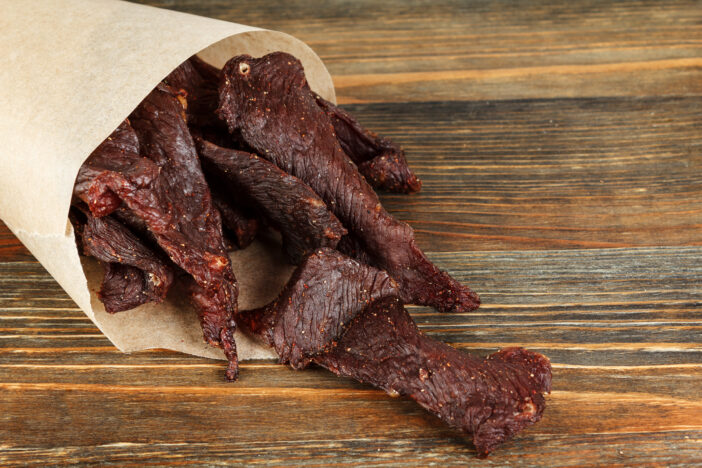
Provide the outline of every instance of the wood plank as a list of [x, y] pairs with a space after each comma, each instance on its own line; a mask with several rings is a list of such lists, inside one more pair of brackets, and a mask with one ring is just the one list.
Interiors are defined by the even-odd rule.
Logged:
[[[553, 466], [667, 466], [674, 467], [691, 466], [702, 463], [699, 434], [694, 431], [671, 431], [667, 432], [599, 434], [576, 437], [553, 434], [546, 435], [526, 434], [519, 440], [509, 443], [509, 450], [503, 452], [499, 459], [494, 457], [485, 462], [478, 461], [462, 441], [457, 439], [414, 438], [410, 440], [391, 438], [353, 438], [339, 439], [329, 442], [323, 440], [265, 441], [241, 442], [237, 440], [209, 443], [148, 443], [112, 443], [94, 446], [64, 446], [53, 448], [11, 448], [0, 454], [0, 462], [9, 466], [42, 466], [58, 464], [116, 464], [123, 465], [166, 464], [187, 464], [195, 459], [198, 464], [229, 464], [285, 466], [397, 466], [401, 462], [403, 466], [471, 466], [476, 465], [538, 467], [546, 462]], [[600, 451], [595, 447], [608, 447]]]
[[482, 462], [475, 459], [470, 442], [412, 403], [318, 369], [297, 372], [270, 361], [245, 362], [237, 384], [222, 382], [222, 363], [158, 349], [126, 355], [117, 351], [0, 222], [0, 466], [31, 465], [264, 464], [276, 466], [454, 466], [470, 464], [508, 466], [702, 466], [702, 280], [702, 138], [702, 6], [698, 0], [608, 2], [503, 1], [327, 2], [247, 2], [179, 0], [140, 0], [147, 3], [289, 32], [311, 44], [333, 73], [340, 100], [368, 126], [401, 142], [426, 186], [420, 196], [382, 196], [389, 210], [412, 225], [433, 260], [482, 294], [483, 307], [473, 314], [442, 315], [424, 307], [409, 308], [424, 332], [482, 356], [502, 346], [523, 345], [548, 355], [554, 366], [554, 388], [543, 420]]
[[[431, 253], [430, 257], [440, 266], [481, 294], [484, 303], [478, 311], [464, 314], [440, 314], [428, 308], [416, 307], [409, 308], [422, 328], [429, 334], [458, 346], [484, 352], [501, 346], [527, 345], [552, 357], [555, 363], [578, 365], [590, 364], [609, 365], [677, 364], [698, 362], [702, 355], [702, 247], [659, 247], [653, 248], [508, 252]], [[39, 264], [21, 263], [0, 263], [0, 349], [10, 347], [37, 353], [54, 349], [109, 347], [109, 342], [75, 307], [71, 301]], [[0, 354], [0, 364], [15, 354]]]
[[392, 102], [448, 100], [485, 100], [560, 97], [576, 97], [698, 95], [702, 93], [702, 10], [698, 0], [678, 0], [661, 4], [655, 1], [613, 2], [602, 0], [563, 3], [554, 0], [486, 2], [466, 2], [458, 0], [422, 1], [409, 3], [361, 1], [303, 2], [290, 9], [284, 0], [271, 1], [251, 7], [247, 2], [180, 0], [142, 0], [150, 4], [286, 32], [308, 43], [322, 58], [334, 77], [340, 102]]
[[490, 250], [622, 247], [641, 245], [699, 245], [702, 222], [702, 142], [698, 128], [702, 125], [701, 98], [605, 99], [542, 100], [401, 105], [349, 106], [368, 126], [397, 140], [406, 148], [410, 162], [424, 181], [424, 191], [416, 196], [383, 196], [384, 205], [400, 218], [409, 222], [418, 234], [419, 244], [430, 250]]
[[[87, 446], [148, 444], [152, 447], [190, 443], [223, 447], [219, 457], [235, 457], [238, 452], [252, 457], [267, 445], [288, 447], [288, 454], [278, 453], [281, 462], [294, 463], [301, 455], [290, 450], [299, 444], [318, 444], [320, 456], [325, 448], [337, 446], [339, 441], [352, 439], [409, 442], [418, 439], [431, 439], [439, 443], [428, 451], [448, 462], [465, 460], [470, 453], [470, 445], [440, 422], [417, 408], [413, 403], [402, 399], [390, 399], [375, 390], [291, 389], [284, 391], [256, 388], [243, 388], [245, 380], [240, 385], [212, 388], [135, 387], [75, 384], [66, 385], [52, 384], [41, 385], [1, 384], [6, 409], [0, 417], [3, 435], [12, 434], [13, 450]], [[572, 452], [566, 444], [560, 446], [548, 444], [549, 437], [588, 440], [589, 450], [602, 434], [617, 435], [655, 433], [689, 431], [694, 439], [688, 443], [688, 450], [699, 444], [702, 415], [700, 402], [669, 397], [654, 398], [647, 394], [618, 394], [580, 390], [576, 392], [556, 391], [549, 398], [548, 412], [542, 422], [526, 431], [514, 442], [508, 444], [490, 459], [497, 463], [508, 461], [514, 455], [513, 448], [531, 444], [531, 453], [539, 453], [530, 441], [537, 437], [548, 452]], [[27, 417], [29, 406], [43, 417]], [[690, 453], [685, 461], [694, 460], [695, 454]], [[385, 443], [392, 454], [393, 442]], [[444, 452], [447, 443], [454, 449]]]
[[[367, 126], [398, 141], [406, 148], [410, 162], [424, 181], [423, 192], [414, 196], [386, 195], [381, 198], [389, 211], [414, 226], [421, 246], [431, 251], [555, 249], [674, 245], [700, 245], [702, 222], [702, 134], [702, 97], [685, 98], [605, 99], [571, 99], [483, 102], [446, 102], [358, 105], [348, 106]], [[0, 229], [0, 260], [26, 260], [30, 257], [3, 225]]]
[[5, 224], [0, 219], [0, 261], [32, 261], [35, 259], [31, 254], [9, 230]]

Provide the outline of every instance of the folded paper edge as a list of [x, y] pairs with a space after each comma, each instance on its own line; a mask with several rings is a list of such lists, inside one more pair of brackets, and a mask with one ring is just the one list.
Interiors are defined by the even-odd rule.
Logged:
[[[83, 311], [119, 350], [127, 352], [158, 348], [163, 348], [211, 358], [223, 358], [221, 351], [206, 344], [203, 340], [198, 326], [199, 343], [193, 344], [191, 335], [189, 342], [177, 336], [170, 336], [170, 340], [154, 339], [137, 344], [124, 342], [110, 330], [103, 319], [96, 315], [96, 295], [91, 293], [81, 258], [78, 252], [73, 229], [67, 218], [70, 201], [70, 195], [63, 204], [66, 208], [63, 212], [66, 226], [61, 232], [46, 225], [40, 225], [35, 229], [28, 229], [13, 219], [4, 219], [9, 228], [39, 261]], [[244, 53], [259, 56], [275, 51], [288, 52], [300, 58], [305, 66], [311, 88], [327, 99], [335, 102], [334, 88], [331, 77], [320, 59], [306, 44], [291, 36], [281, 32], [250, 28], [244, 31], [228, 35], [198, 51], [184, 51], [177, 64], [196, 54], [216, 66], [220, 66], [230, 57]], [[246, 338], [238, 336], [236, 342], [247, 341], [247, 345], [242, 347], [249, 350], [239, 356], [242, 360], [275, 357], [271, 350], [255, 344]], [[113, 129], [128, 116], [132, 109], [128, 112], [112, 117]], [[152, 83], [136, 103], [140, 102], [158, 83], [160, 79]], [[112, 130], [93, 139], [99, 143], [110, 134]], [[183, 336], [192, 334], [192, 330], [182, 330]], [[83, 155], [83, 162], [90, 155], [90, 151]], [[66, 189], [72, 191], [72, 186]], [[73, 179], [77, 174], [77, 167]]]

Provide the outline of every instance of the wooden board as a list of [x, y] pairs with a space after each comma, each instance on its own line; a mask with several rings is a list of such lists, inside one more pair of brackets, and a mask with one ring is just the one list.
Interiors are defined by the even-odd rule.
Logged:
[[63, 464], [163, 464], [378, 465], [671, 466], [702, 466], [702, 126], [702, 2], [556, 2], [316, 2], [245, 2], [176, 0], [151, 4], [290, 32], [311, 44], [332, 70], [342, 103], [370, 127], [401, 142], [425, 184], [423, 194], [382, 197], [389, 210], [416, 228], [418, 240], [435, 262], [481, 293], [484, 305], [470, 314], [443, 315], [426, 308], [409, 308], [424, 331], [467, 351], [487, 354], [502, 346], [522, 345], [550, 356], [554, 369], [554, 388], [543, 420], [483, 461], [475, 459], [471, 443], [413, 404], [317, 369], [296, 372], [268, 361], [244, 363], [238, 384], [222, 383], [222, 363], [165, 351], [119, 354], [2, 224], [0, 234], [0, 464], [58, 465]]

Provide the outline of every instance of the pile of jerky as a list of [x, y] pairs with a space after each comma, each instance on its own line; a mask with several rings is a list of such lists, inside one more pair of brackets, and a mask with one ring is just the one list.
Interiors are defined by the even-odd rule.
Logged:
[[[386, 212], [373, 188], [402, 193], [418, 192], [422, 184], [409, 168], [402, 148], [362, 127], [351, 115], [310, 91], [301, 63], [290, 54], [274, 53], [257, 59], [245, 55], [233, 57], [221, 71], [194, 57], [185, 62], [153, 90], [136, 109], [89, 157], [78, 174], [70, 216], [83, 254], [97, 258], [105, 267], [99, 296], [110, 314], [130, 309], [144, 303], [161, 301], [176, 281], [185, 290], [198, 313], [206, 342], [222, 348], [229, 362], [225, 377], [236, 380], [238, 369], [234, 332], [237, 327], [274, 348], [282, 361], [299, 370], [313, 363], [341, 375], [374, 385], [393, 395], [407, 395], [450, 425], [470, 434], [481, 457], [523, 428], [539, 420], [544, 409], [544, 394], [550, 391], [551, 372], [548, 358], [520, 348], [504, 349], [483, 359], [457, 350], [423, 335], [403, 306], [408, 303], [431, 306], [442, 312], [467, 312], [479, 307], [478, 296], [432, 264], [416, 244], [412, 228]], [[227, 251], [244, 248], [265, 229], [279, 231], [285, 256], [298, 268], [277, 299], [263, 308], [239, 312], [237, 305], [238, 288]]]

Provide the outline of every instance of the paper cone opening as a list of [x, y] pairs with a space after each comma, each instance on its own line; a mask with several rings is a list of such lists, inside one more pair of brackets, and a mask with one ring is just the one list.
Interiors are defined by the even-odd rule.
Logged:
[[[4, 146], [0, 150], [0, 217], [82, 309], [120, 350], [129, 351], [151, 348], [166, 348], [203, 356], [222, 357], [221, 352], [204, 344], [196, 316], [183, 299], [172, 295], [164, 304], [149, 304], [114, 315], [107, 314], [95, 294], [103, 272], [94, 260], [79, 258], [72, 227], [67, 219], [74, 182], [80, 166], [97, 146], [123, 121], [153, 88], [177, 66], [195, 53], [218, 68], [233, 56], [245, 53], [257, 57], [276, 51], [288, 52], [302, 61], [310, 87], [327, 100], [336, 102], [332, 80], [320, 58], [304, 43], [284, 33], [113, 0], [28, 0], [20, 2], [5, 2], [0, 20], [0, 55], [5, 59], [0, 72], [1, 105], [0, 132]], [[273, 298], [292, 272], [277, 252], [259, 242], [232, 257], [241, 292], [240, 307], [250, 308]], [[241, 359], [273, 356], [271, 352], [237, 336]]]

